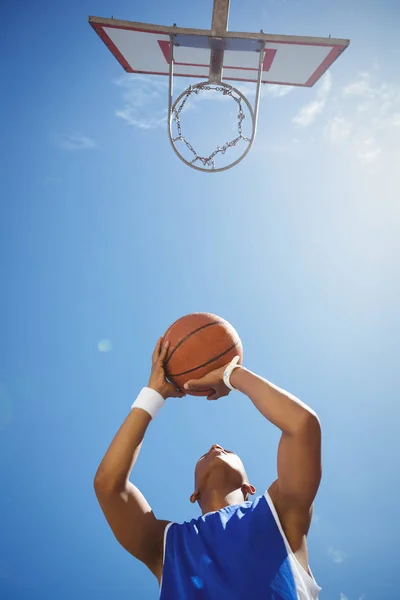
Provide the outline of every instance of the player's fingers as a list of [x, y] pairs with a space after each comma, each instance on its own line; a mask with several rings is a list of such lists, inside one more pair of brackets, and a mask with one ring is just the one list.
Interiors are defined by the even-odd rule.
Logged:
[[217, 400], [223, 397], [225, 397], [229, 395], [230, 391], [228, 388], [228, 390], [220, 389], [215, 389], [214, 392], [207, 397], [207, 400]]
[[171, 384], [171, 390], [170, 394], [172, 397], [181, 398], [185, 397], [186, 395], [186, 393], [177, 388]]
[[152, 360], [153, 364], [157, 361], [160, 354], [160, 351], [163, 337], [160, 337], [157, 342], [154, 350], [152, 356]]
[[169, 341], [164, 342], [166, 343], [162, 343], [159, 356], [159, 361], [163, 364], [166, 358], [168, 350], [170, 343]]
[[200, 379], [196, 379], [190, 380], [189, 381], [185, 383], [184, 388], [187, 390], [194, 390], [201, 391], [205, 386], [207, 390], [207, 376], [204, 377]]

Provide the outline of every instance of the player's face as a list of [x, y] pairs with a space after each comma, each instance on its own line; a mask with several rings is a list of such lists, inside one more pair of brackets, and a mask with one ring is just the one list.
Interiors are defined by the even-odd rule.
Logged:
[[243, 480], [245, 480], [246, 476], [243, 464], [240, 458], [233, 452], [217, 444], [213, 444], [206, 454], [201, 456], [196, 465], [195, 474], [196, 486], [201, 488], [201, 484], [214, 472], [218, 470], [223, 477], [239, 477]]

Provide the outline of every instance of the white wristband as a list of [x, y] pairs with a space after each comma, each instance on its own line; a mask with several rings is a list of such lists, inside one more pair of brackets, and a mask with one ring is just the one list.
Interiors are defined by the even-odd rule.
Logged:
[[237, 356], [227, 365], [224, 372], [223, 379], [225, 385], [232, 390], [236, 389], [231, 385], [230, 381], [230, 377], [232, 372], [235, 368], [240, 367], [239, 361], [241, 357]]
[[165, 400], [162, 395], [155, 390], [148, 387], [144, 387], [140, 392], [133, 404], [132, 403], [131, 409], [135, 408], [139, 408], [146, 411], [153, 419], [157, 414], [160, 409], [165, 404]]

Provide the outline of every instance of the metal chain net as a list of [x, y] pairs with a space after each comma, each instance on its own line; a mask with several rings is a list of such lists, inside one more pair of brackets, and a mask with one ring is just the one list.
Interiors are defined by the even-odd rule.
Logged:
[[[173, 120], [177, 125], [178, 136], [172, 139], [173, 142], [182, 141], [193, 154], [194, 158], [191, 162], [192, 165], [198, 161], [202, 163], [204, 167], [215, 169], [215, 164], [214, 159], [217, 154], [225, 154], [228, 148], [236, 146], [238, 142], [242, 140], [248, 142], [252, 140], [242, 134], [242, 123], [245, 117], [242, 105], [242, 98], [234, 96], [234, 91], [231, 87], [213, 86], [207, 84], [199, 86], [190, 86], [187, 90], [179, 106], [173, 109]], [[208, 157], [203, 157], [199, 156], [191, 144], [185, 138], [182, 133], [182, 127], [180, 119], [180, 114], [188, 99], [193, 93], [197, 95], [203, 90], [205, 91], [214, 90], [221, 93], [225, 96], [229, 96], [238, 104], [238, 136], [234, 139], [226, 143], [222, 146], [218, 146]]]

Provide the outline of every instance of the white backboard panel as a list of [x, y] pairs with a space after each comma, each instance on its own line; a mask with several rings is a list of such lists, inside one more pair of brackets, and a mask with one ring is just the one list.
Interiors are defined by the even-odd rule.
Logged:
[[[265, 41], [262, 82], [311, 87], [319, 79], [348, 45], [350, 41], [327, 38], [317, 38], [228, 32], [221, 38], [225, 49], [223, 65], [223, 80], [257, 82], [260, 40]], [[174, 75], [199, 79], [208, 78], [211, 52], [210, 47], [211, 31], [201, 30], [192, 30], [135, 23], [90, 17], [90, 23], [100, 37], [127, 72], [164, 75], [169, 74], [170, 46], [170, 32], [174, 31]]]

